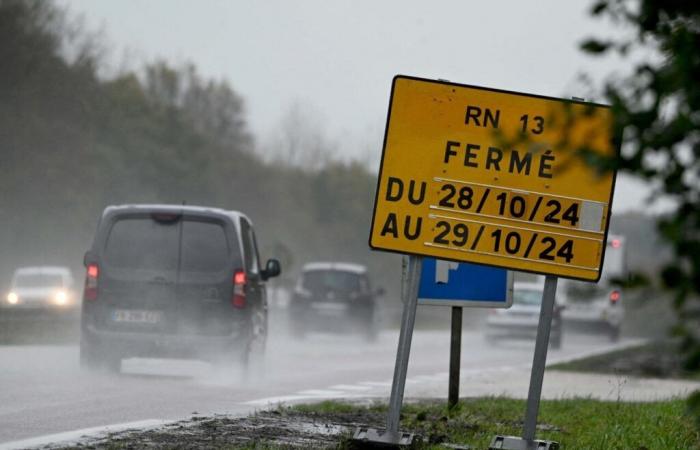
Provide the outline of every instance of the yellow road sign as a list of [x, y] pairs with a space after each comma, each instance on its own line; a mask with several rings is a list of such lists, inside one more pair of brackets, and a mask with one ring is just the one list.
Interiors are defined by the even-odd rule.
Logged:
[[599, 279], [604, 255], [615, 177], [615, 173], [599, 171], [585, 160], [599, 156], [613, 156], [618, 150], [611, 136], [612, 115], [608, 106], [402, 76], [396, 76], [393, 85], [370, 237], [371, 248], [497, 266], [512, 269], [594, 281]]

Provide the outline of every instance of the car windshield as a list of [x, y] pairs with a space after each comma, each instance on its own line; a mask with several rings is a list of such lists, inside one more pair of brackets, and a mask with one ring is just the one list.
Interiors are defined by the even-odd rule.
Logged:
[[330, 290], [352, 292], [359, 291], [361, 286], [360, 281], [360, 277], [354, 273], [336, 270], [316, 270], [307, 272], [303, 276], [302, 286], [306, 289], [317, 292]]
[[518, 289], [516, 288], [513, 293], [513, 304], [517, 305], [534, 306], [539, 306], [541, 303], [542, 295], [542, 291], [538, 290], [528, 289]]
[[113, 267], [135, 269], [173, 271], [179, 269], [186, 272], [213, 272], [225, 269], [228, 258], [228, 244], [223, 226], [217, 222], [193, 220], [177, 220], [163, 221], [145, 217], [118, 220], [113, 226], [106, 243], [105, 256], [106, 262]]
[[32, 274], [18, 274], [14, 283], [16, 287], [38, 288], [53, 287], [63, 287], [63, 277], [58, 274], [30, 273]]

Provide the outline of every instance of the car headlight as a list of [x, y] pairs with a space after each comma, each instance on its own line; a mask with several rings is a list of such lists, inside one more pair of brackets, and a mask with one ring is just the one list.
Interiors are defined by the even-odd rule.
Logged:
[[19, 299], [18, 295], [16, 293], [12, 292], [9, 292], [7, 296], [7, 302], [12, 305], [14, 305], [18, 303]]
[[58, 305], [63, 305], [67, 304], [68, 298], [66, 291], [60, 290], [55, 293], [54, 298], [54, 302]]

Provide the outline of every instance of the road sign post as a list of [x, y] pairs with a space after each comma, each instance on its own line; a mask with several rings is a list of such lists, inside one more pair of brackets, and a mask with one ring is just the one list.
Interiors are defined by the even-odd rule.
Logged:
[[397, 354], [387, 417], [387, 426], [384, 432], [370, 428], [357, 428], [353, 440], [371, 445], [372, 443], [381, 444], [410, 445], [413, 440], [413, 435], [409, 433], [401, 433], [399, 429], [400, 415], [403, 399], [411, 345], [416, 313], [419, 283], [421, 277], [422, 257], [418, 256], [410, 256], [407, 269], [403, 271], [402, 283], [403, 309]]
[[387, 431], [394, 435], [398, 433], [399, 420], [404, 391], [409, 358], [416, 313], [418, 290], [418, 285], [420, 278], [422, 258], [415, 256], [410, 256], [409, 260], [406, 295], [403, 313], [396, 361], [392, 386], [387, 423]]
[[545, 280], [538, 329], [535, 346], [528, 396], [526, 413], [523, 432], [523, 438], [528, 441], [535, 439], [535, 431], [539, 407], [540, 398], [547, 353], [557, 284], [557, 277], [547, 276]]
[[458, 404], [459, 398], [460, 369], [461, 367], [461, 346], [462, 324], [462, 307], [456, 306], [451, 306], [451, 328], [450, 361], [449, 373], [448, 396], [448, 408], [453, 408]]
[[546, 276], [541, 306], [530, 380], [522, 438], [507, 436], [495, 436], [488, 449], [519, 450], [555, 450], [559, 448], [558, 443], [550, 441], [535, 440], [537, 420], [550, 333], [558, 278], [553, 276]]

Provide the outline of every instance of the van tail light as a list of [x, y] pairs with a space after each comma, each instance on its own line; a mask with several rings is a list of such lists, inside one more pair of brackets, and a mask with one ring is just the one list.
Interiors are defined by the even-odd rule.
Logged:
[[87, 300], [93, 301], [97, 299], [98, 290], [99, 265], [95, 264], [88, 264], [87, 269], [84, 292], [84, 299]]
[[237, 308], [244, 308], [246, 305], [246, 297], [245, 290], [247, 281], [247, 277], [244, 271], [239, 269], [234, 272], [233, 279], [233, 293], [231, 301], [233, 306]]
[[620, 293], [618, 290], [613, 290], [610, 294], [609, 298], [611, 303], [612, 304], [616, 304], [620, 299], [621, 294]]

